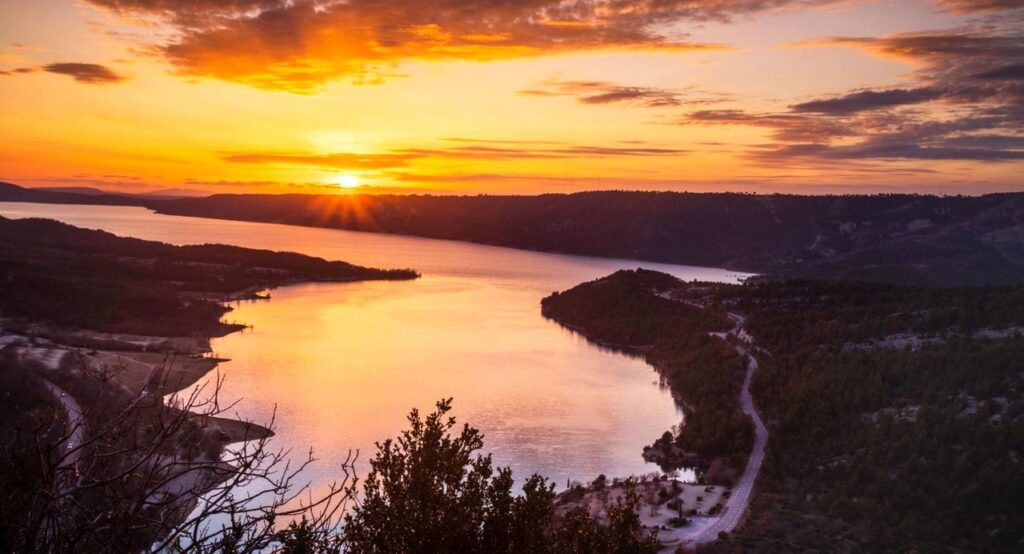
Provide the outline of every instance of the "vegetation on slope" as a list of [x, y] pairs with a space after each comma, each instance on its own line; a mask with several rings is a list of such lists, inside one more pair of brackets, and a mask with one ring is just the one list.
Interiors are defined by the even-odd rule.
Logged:
[[824, 283], [789, 282], [751, 287], [719, 287], [720, 298], [738, 302], [750, 313], [749, 328], [769, 356], [764, 356], [752, 386], [772, 433], [752, 520], [730, 544], [715, 550], [753, 552], [806, 549], [870, 552], [1017, 552], [1024, 543], [1024, 516], [1019, 503], [1024, 494], [1024, 471], [1020, 459], [1024, 436], [1024, 358], [1024, 287], [935, 289]]

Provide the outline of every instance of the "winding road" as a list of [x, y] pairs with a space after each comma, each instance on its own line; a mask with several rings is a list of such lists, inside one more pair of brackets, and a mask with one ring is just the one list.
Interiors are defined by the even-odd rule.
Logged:
[[686, 539], [685, 544], [694, 545], [715, 541], [721, 532], [730, 533], [736, 528], [748, 508], [756, 479], [760, 471], [768, 438], [768, 432], [754, 403], [750, 390], [750, 385], [753, 374], [758, 368], [758, 364], [751, 352], [751, 337], [742, 330], [747, 318], [739, 314], [729, 313], [729, 317], [737, 324], [727, 333], [715, 333], [724, 340], [728, 334], [739, 339], [739, 344], [736, 348], [739, 353], [747, 357], [747, 369], [740, 396], [742, 411], [750, 416], [755, 428], [755, 438], [753, 448], [744, 471], [726, 503], [721, 517], [711, 519], [708, 524]]
[[63, 459], [60, 468], [74, 468], [77, 464], [81, 455], [80, 446], [85, 442], [85, 419], [80, 406], [67, 392], [47, 379], [43, 378], [41, 383], [48, 388], [51, 395], [60, 402], [65, 413], [66, 417], [65, 425], [66, 437], [62, 446], [67, 452], [67, 456]]
[[[54, 399], [60, 403], [65, 414], [65, 437], [61, 446], [66, 454], [60, 464], [60, 468], [76, 468], [81, 456], [81, 447], [85, 440], [85, 418], [80, 405], [69, 393], [55, 383], [41, 375], [36, 375], [37, 379], [47, 390]], [[58, 369], [67, 350], [56, 348], [47, 348], [31, 347], [23, 350], [26, 358], [35, 360], [52, 370]]]

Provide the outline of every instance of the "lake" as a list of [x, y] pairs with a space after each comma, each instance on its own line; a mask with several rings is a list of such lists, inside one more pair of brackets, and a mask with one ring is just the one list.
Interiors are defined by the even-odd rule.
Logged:
[[682, 419], [668, 391], [659, 385], [657, 373], [642, 360], [600, 348], [541, 316], [540, 301], [546, 295], [624, 268], [644, 267], [684, 278], [734, 283], [747, 275], [718, 269], [542, 253], [448, 241], [323, 229], [159, 215], [142, 208], [94, 206], [0, 203], [0, 215], [11, 218], [45, 217], [123, 235], [178, 244], [218, 243], [296, 252], [375, 267], [417, 269], [424, 277], [415, 281], [298, 285], [273, 290], [271, 301], [240, 302], [225, 320], [252, 325], [250, 330], [213, 340], [214, 354], [231, 360], [218, 368], [226, 379], [221, 398], [238, 401], [238, 416], [265, 423], [276, 408], [275, 445], [303, 455], [311, 446], [319, 460], [306, 475], [317, 486], [332, 479], [349, 450], [361, 450], [360, 471], [365, 471], [375, 443], [400, 432], [411, 407], [427, 412], [439, 398], [454, 397], [454, 416], [481, 429], [497, 466], [511, 466], [518, 483], [534, 471], [552, 479], [562, 488], [567, 480], [588, 481], [602, 473], [612, 477], [656, 471], [656, 466], [644, 462], [640, 450]]

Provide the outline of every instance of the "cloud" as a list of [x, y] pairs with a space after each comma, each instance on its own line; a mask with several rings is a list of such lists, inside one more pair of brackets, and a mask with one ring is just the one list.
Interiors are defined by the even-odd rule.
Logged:
[[966, 13], [1012, 9], [1024, 7], [1024, 3], [1019, 0], [937, 0], [938, 4], [952, 11]]
[[710, 104], [727, 101], [731, 96], [720, 94], [703, 92], [693, 87], [685, 89], [670, 89], [641, 86], [630, 86], [604, 81], [560, 80], [549, 80], [544, 82], [537, 88], [522, 90], [518, 94], [525, 96], [554, 97], [574, 97], [579, 103], [595, 105], [618, 104], [650, 108], [678, 107], [683, 105]]
[[679, 93], [675, 91], [650, 87], [625, 86], [603, 81], [546, 81], [541, 88], [521, 90], [519, 94], [525, 96], [570, 96], [585, 104], [625, 104], [656, 108], [661, 107], [675, 107], [682, 104]]
[[[1024, 159], [1024, 136], [1002, 115], [975, 108], [936, 120], [929, 114], [884, 111], [879, 113], [840, 115], [834, 114], [752, 113], [739, 110], [699, 111], [690, 114], [680, 123], [710, 125], [742, 125], [768, 128], [778, 142], [757, 146], [745, 154], [749, 159], [767, 165], [789, 164], [796, 158], [807, 160], [947, 160], [1012, 161]], [[1004, 133], [990, 133], [1000, 129]]]
[[[746, 154], [749, 159], [768, 165], [788, 164], [795, 158], [845, 160], [947, 160], [1012, 161], [1024, 159], [1024, 135], [1001, 115], [976, 109], [933, 120], [929, 114], [894, 112], [846, 115], [795, 115], [791, 112], [775, 113], [752, 113], [736, 110], [694, 112], [684, 119], [686, 124], [759, 126], [771, 129], [773, 138], [780, 142], [756, 146]], [[1004, 133], [991, 133], [1000, 129]]]
[[990, 80], [1020, 80], [1024, 79], [1024, 64], [1012, 64], [997, 67], [989, 70], [978, 73], [973, 76], [975, 79]]
[[795, 112], [805, 112], [829, 114], [849, 114], [869, 110], [921, 103], [937, 99], [943, 95], [943, 91], [927, 87], [912, 89], [862, 90], [835, 97], [804, 102], [791, 106], [791, 110]]
[[0, 71], [0, 75], [5, 76], [34, 73], [41, 71], [70, 76], [77, 82], [89, 84], [110, 84], [122, 82], [127, 79], [104, 65], [88, 63], [53, 63], [38, 67], [25, 67], [9, 70]]
[[360, 0], [356, 1], [283, 0], [87, 0], [94, 5], [130, 17], [156, 17], [174, 30], [175, 37], [155, 47], [181, 74], [218, 78], [263, 88], [303, 93], [314, 92], [326, 82], [341, 78], [372, 80], [395, 64], [410, 60], [457, 60], [484, 61], [577, 52], [616, 50], [656, 50], [673, 51], [704, 50], [721, 46], [692, 42], [674, 25], [680, 22], [726, 21], [734, 17], [784, 7], [832, 3], [840, 0]]
[[396, 154], [392, 153], [382, 154], [337, 153], [329, 154], [285, 153], [236, 153], [223, 156], [224, 161], [240, 163], [301, 165], [337, 169], [364, 170], [374, 170], [404, 167], [413, 159], [421, 156], [413, 154]]
[[107, 67], [102, 65], [89, 63], [55, 63], [46, 65], [41, 68], [44, 71], [57, 74], [68, 75], [78, 82], [90, 84], [104, 84], [117, 83], [125, 80], [125, 78]]
[[26, 74], [38, 72], [39, 68], [29, 67], [24, 67], [8, 70], [0, 70], [0, 76], [12, 76], [20, 74]]
[[497, 160], [578, 158], [615, 157], [644, 157], [675, 156], [687, 154], [687, 150], [677, 149], [642, 147], [612, 147], [579, 145], [553, 148], [516, 148], [475, 145], [470, 146], [442, 149], [428, 149], [416, 148], [399, 151], [408, 154], [423, 157], [446, 159]]
[[484, 160], [495, 161], [525, 159], [551, 159], [617, 157], [644, 157], [677, 156], [686, 154], [688, 150], [650, 147], [615, 147], [580, 145], [570, 145], [544, 148], [526, 147], [536, 143], [523, 140], [523, 147], [514, 147], [515, 143], [508, 141], [500, 141], [510, 146], [494, 146], [493, 142], [446, 148], [405, 148], [374, 154], [340, 153], [322, 154], [300, 153], [232, 153], [222, 156], [225, 161], [238, 163], [299, 165], [333, 169], [377, 171], [406, 168], [414, 160]]
[[458, 137], [447, 137], [442, 139], [449, 142], [462, 143], [493, 144], [535, 145], [545, 145], [566, 144], [558, 141], [537, 140], [503, 139], [489, 139]]
[[736, 109], [702, 110], [694, 112], [679, 120], [679, 124], [726, 125], [740, 125], [769, 128], [773, 130], [773, 139], [789, 142], [816, 142], [824, 139], [857, 135], [856, 131], [843, 121], [832, 118], [824, 118], [811, 115], [788, 113], [753, 113]]
[[748, 158], [764, 165], [833, 160], [969, 160], [985, 162], [1018, 162], [1024, 158], [1024, 85], [1021, 81], [1024, 55], [1024, 32], [1011, 25], [897, 34], [879, 37], [837, 37], [816, 41], [813, 45], [848, 46], [862, 49], [874, 55], [899, 58], [915, 67], [911, 76], [915, 84], [899, 88], [860, 89], [797, 103], [782, 111], [704, 110], [690, 113], [678, 122], [689, 125], [742, 125], [769, 129], [775, 143], [757, 146], [746, 153]]

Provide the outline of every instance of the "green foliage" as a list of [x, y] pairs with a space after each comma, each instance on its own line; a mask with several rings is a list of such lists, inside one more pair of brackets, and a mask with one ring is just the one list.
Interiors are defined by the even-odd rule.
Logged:
[[642, 532], [635, 509], [638, 499], [634, 493], [609, 511], [609, 525], [603, 526], [581, 513], [572, 514], [560, 526], [554, 523], [554, 486], [536, 474], [524, 482], [522, 495], [512, 495], [513, 479], [509, 468], [493, 469], [490, 456], [474, 455], [484, 445], [479, 431], [467, 425], [457, 430], [455, 419], [447, 415], [452, 406], [449, 399], [438, 402], [435, 411], [423, 418], [413, 409], [408, 419], [410, 426], [398, 439], [381, 442], [364, 485], [363, 499], [346, 518], [343, 536], [346, 553], [586, 553], [609, 552], [636, 553], [657, 552], [657, 539]]

